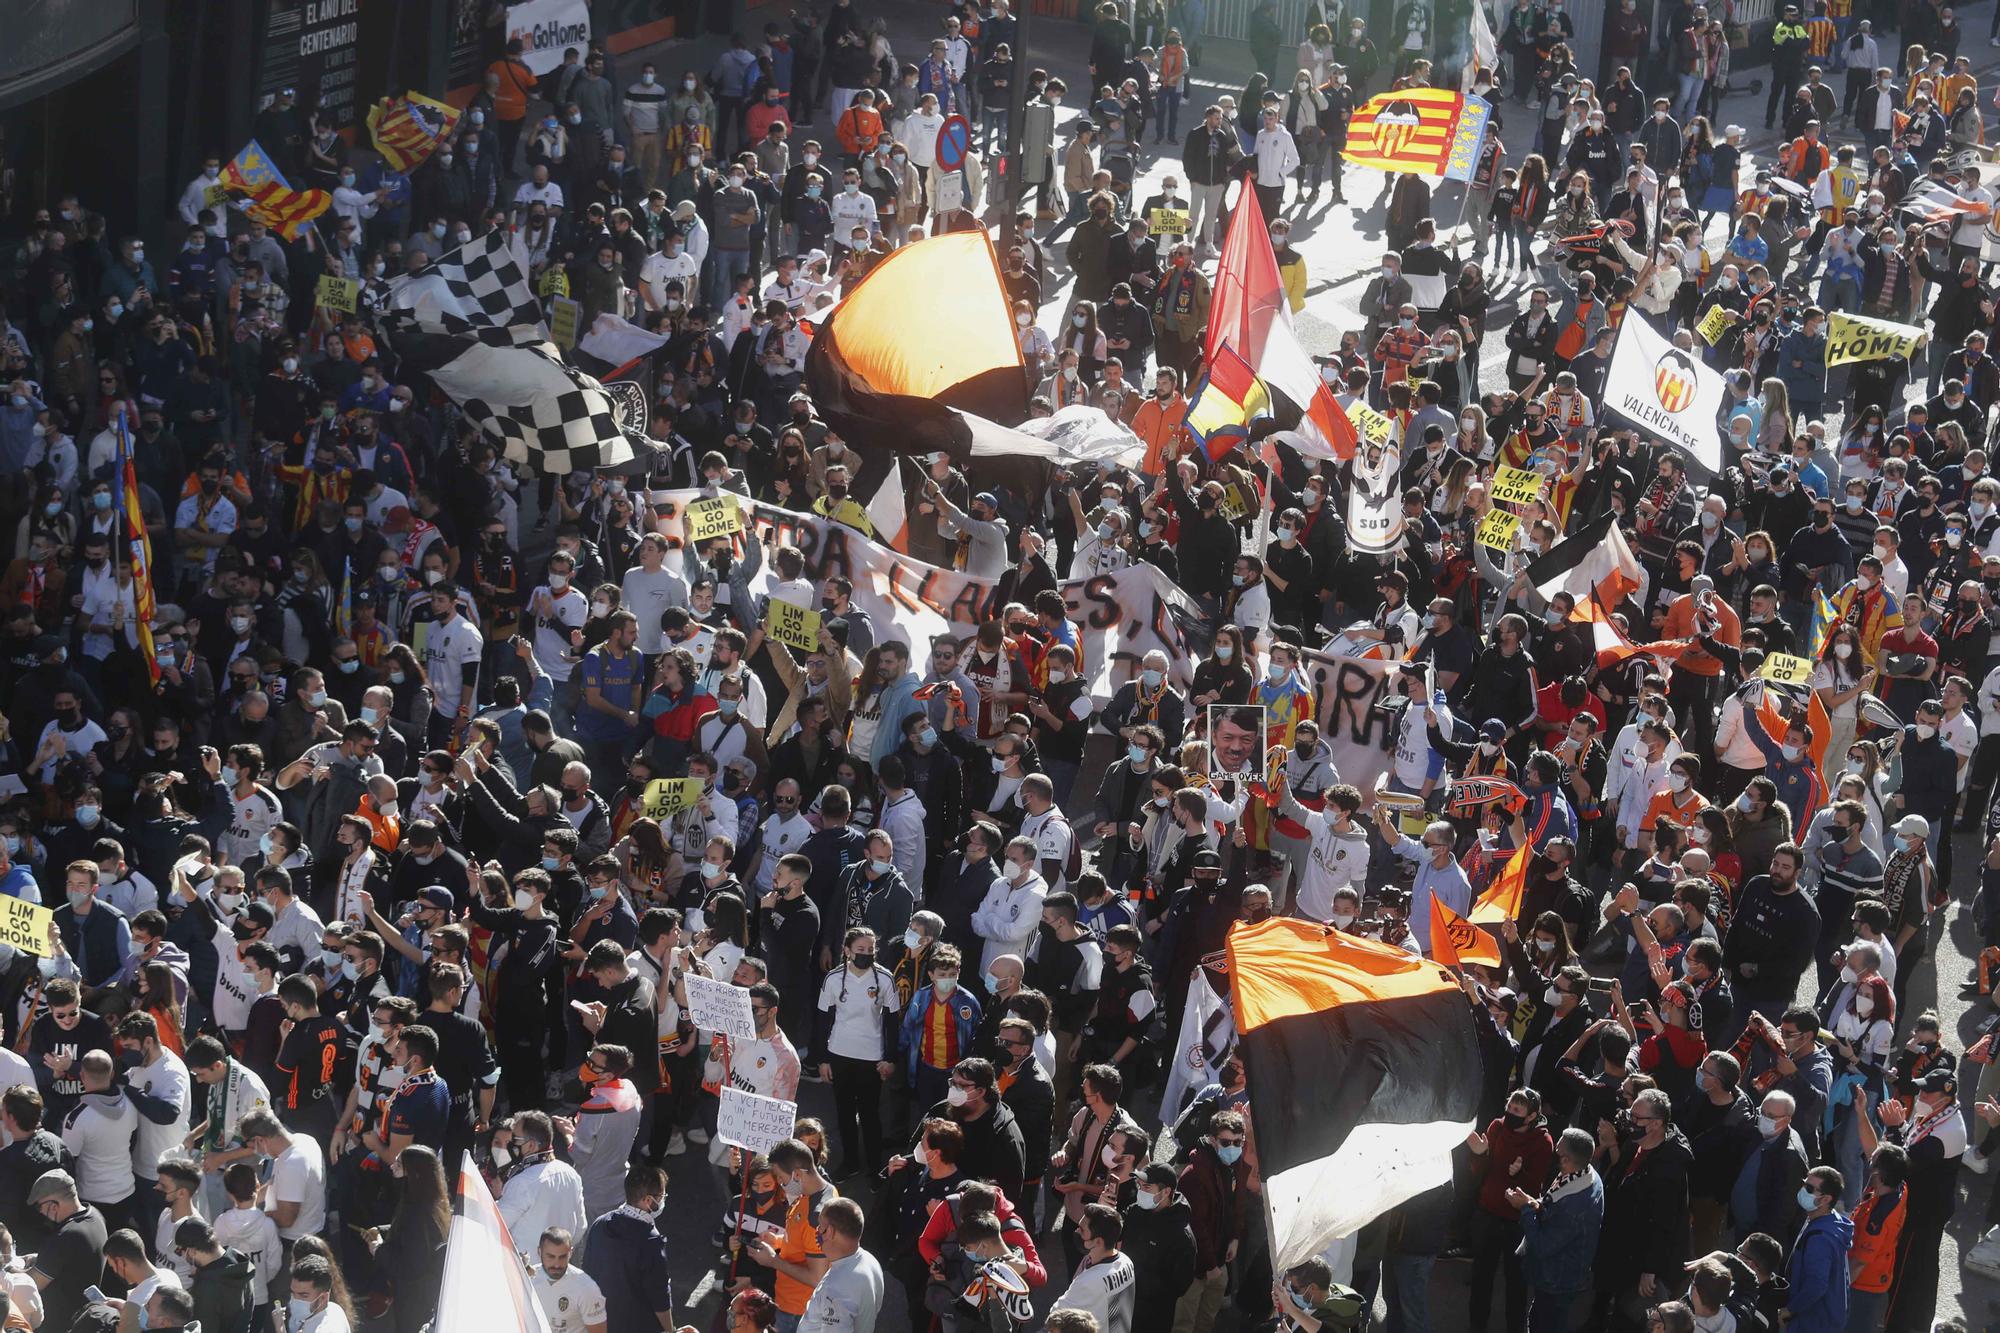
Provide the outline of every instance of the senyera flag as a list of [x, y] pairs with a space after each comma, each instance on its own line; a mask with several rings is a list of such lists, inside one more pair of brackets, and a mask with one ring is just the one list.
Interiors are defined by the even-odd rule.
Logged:
[[219, 182], [231, 192], [245, 196], [248, 215], [279, 232], [287, 239], [295, 239], [306, 224], [330, 208], [332, 200], [331, 192], [319, 190], [295, 190], [256, 140], [252, 140], [221, 170]]
[[128, 557], [132, 571], [138, 644], [145, 657], [151, 681], [157, 687], [161, 674], [153, 634], [156, 606], [153, 583], [150, 539], [143, 515], [128, 422], [122, 406], [117, 417], [119, 512], [128, 545]]
[[461, 112], [448, 104], [415, 92], [396, 99], [385, 97], [369, 108], [365, 120], [376, 150], [395, 171], [407, 173], [422, 165], [454, 128]]
[[[441, 1330], [508, 1330], [520, 1333], [551, 1333], [546, 1314], [530, 1286], [520, 1246], [511, 1235], [486, 1184], [467, 1153], [461, 1160], [459, 1205], [451, 1223], [434, 1328]], [[539, 1243], [539, 1235], [529, 1240], [530, 1250]]]
[[1269, 412], [1270, 396], [1262, 382], [1233, 346], [1221, 347], [1191, 400], [1183, 421], [1191, 436], [1202, 445], [1210, 460], [1219, 460], [1246, 440], [1251, 421]]
[[1226, 944], [1232, 1004], [1248, 1081], [1276, 1271], [1282, 1272], [1412, 1196], [1451, 1181], [1451, 1152], [1475, 1125], [1481, 1062], [1468, 1002], [1449, 971], [1410, 953], [1290, 917], [1234, 927]]
[[1342, 156], [1349, 165], [1368, 166], [1384, 171], [1470, 181], [1492, 110], [1484, 99], [1439, 88], [1412, 88], [1377, 94], [1357, 109], [1351, 120]]

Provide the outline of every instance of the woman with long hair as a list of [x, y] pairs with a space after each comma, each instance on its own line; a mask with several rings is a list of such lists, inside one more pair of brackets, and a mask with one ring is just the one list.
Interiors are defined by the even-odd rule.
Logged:
[[1727, 905], [1733, 901], [1742, 881], [1742, 863], [1735, 846], [1733, 832], [1725, 810], [1711, 805], [1696, 813], [1687, 828], [1687, 839], [1691, 847], [1704, 851], [1709, 857], [1712, 875], [1721, 878], [1724, 894], [1724, 911], [1711, 912], [1711, 916], [1727, 921]]
[[138, 1011], [149, 1014], [154, 1018], [161, 1046], [179, 1056], [184, 1054], [185, 1015], [177, 995], [177, 984], [171, 966], [165, 962], [153, 961], [145, 964], [140, 968], [134, 1002]]
[[451, 1219], [450, 1195], [437, 1152], [416, 1144], [405, 1147], [395, 1160], [402, 1187], [390, 1226], [370, 1248], [394, 1286], [389, 1313], [395, 1333], [418, 1333], [435, 1317]]
[[1763, 418], [1758, 437], [1758, 449], [1767, 456], [1779, 456], [1789, 453], [1794, 432], [1792, 423], [1788, 389], [1782, 379], [1773, 376], [1764, 380], [1762, 386]]
[[633, 821], [625, 836], [614, 850], [621, 863], [621, 874], [636, 902], [649, 906], [667, 906], [672, 891], [667, 875], [674, 853], [657, 818], [642, 816]]
[[1865, 662], [1858, 633], [1851, 625], [1841, 623], [1834, 627], [1809, 681], [1832, 726], [1824, 753], [1826, 765], [1838, 763], [1847, 753], [1857, 731], [1859, 697], [1874, 681], [1877, 672]]
[[[1889, 936], [1897, 957], [1894, 1002], [1899, 1009], [1904, 1006], [1909, 979], [1928, 950], [1929, 918], [1941, 901], [1937, 871], [1927, 843], [1932, 830], [1929, 821], [1918, 815], [1905, 815], [1893, 826], [1893, 844], [1884, 865], [1881, 898], [1890, 915]], [[1948, 829], [1937, 834], [1948, 837]]]
[[410, 727], [413, 735], [426, 736], [433, 700], [424, 668], [407, 644], [397, 643], [387, 649], [382, 660], [384, 682], [393, 693], [392, 717]]
[[1108, 342], [1099, 327], [1096, 303], [1080, 299], [1073, 305], [1068, 327], [1063, 331], [1057, 351], [1074, 351], [1078, 355], [1080, 376], [1086, 383], [1095, 384], [1108, 357]]

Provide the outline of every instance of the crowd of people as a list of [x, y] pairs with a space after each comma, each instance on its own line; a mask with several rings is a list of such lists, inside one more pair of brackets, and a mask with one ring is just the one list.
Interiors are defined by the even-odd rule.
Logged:
[[[1444, 249], [1423, 177], [1383, 178], [1390, 249], [1323, 373], [1339, 402], [1387, 414], [1392, 444], [1334, 463], [1268, 437], [1215, 459], [1185, 431], [1232, 188], [1256, 190], [1293, 310], [1308, 288], [1291, 236], [1324, 185], [1342, 196], [1346, 123], [1369, 91], [1436, 79], [1422, 42], [1378, 55], [1362, 23], [1314, 5], [1294, 55], [1268, 2], [1250, 20], [1260, 73], [1179, 124], [1206, 19], [1199, 3], [1102, 8], [1090, 33], [1090, 95], [1018, 215], [988, 204], [979, 147], [948, 172], [935, 159], [944, 116], [974, 117], [985, 152], [1005, 148], [1015, 93], [1008, 0], [959, 5], [913, 65], [844, 0], [674, 79], [583, 49], [540, 78], [510, 48], [431, 161], [403, 178], [283, 93], [258, 115], [257, 141], [290, 176], [331, 190], [332, 210], [291, 240], [211, 196], [220, 150], [181, 201], [182, 247], [161, 267], [74, 194], [37, 211], [7, 276], [0, 423], [0, 893], [55, 909], [46, 946], [0, 949], [1, 1310], [30, 1329], [419, 1333], [436, 1315], [459, 1162], [483, 1171], [554, 1333], [651, 1333], [687, 1319], [669, 1269], [703, 1246], [729, 1329], [1196, 1333], [1262, 1319], [1300, 1330], [1431, 1327], [1440, 1258], [1470, 1259], [1470, 1328], [1930, 1330], [1945, 1229], [2000, 1120], [1992, 1037], [1964, 1043], [1921, 997], [2000, 976], [2000, 841], [1986, 819], [2000, 767], [2000, 479], [1987, 475], [1995, 300], [1983, 284], [1977, 97], [1949, 10], [1780, 17], [1773, 97], [1790, 145], [1763, 169], [1699, 113], [1728, 83], [1707, 8], [1685, 3], [1662, 35], [1612, 15], [1602, 81], [1576, 72], [1561, 0], [1493, 15], [1505, 58], [1467, 91], [1543, 105], [1538, 151], [1510, 167], [1496, 117], [1465, 211], [1479, 255], [1523, 270], [1522, 312], [1503, 326], [1482, 267]], [[1211, 983], [1231, 928], [1285, 915], [1431, 958], [1436, 907], [1461, 914], [1518, 865], [1527, 887], [1484, 964], [1457, 962], [1481, 1055], [1478, 1115], [1452, 1176], [1309, 1260], [1273, 1273], [1248, 1081], [1231, 1054], [1168, 1103], [1191, 987]], [[910, 554], [1000, 585], [984, 622], [915, 642], [872, 591], [754, 534], [684, 543], [659, 491], [701, 489], [868, 529], [849, 490], [877, 440], [841, 438], [803, 383], [811, 316], [900, 245], [996, 222], [1035, 415], [1089, 403], [1132, 428], [1137, 464], [1071, 466], [1031, 494], [940, 453], [911, 460]], [[402, 366], [383, 315], [392, 282], [491, 229], [583, 305], [671, 335], [651, 361], [653, 462], [604, 474], [535, 475]], [[1718, 472], [1595, 412], [1621, 321], [1643, 319], [1726, 375]], [[1186, 654], [1109, 663], [1062, 584], [1151, 562], [1193, 599]], [[1610, 608], [1529, 575], [1532, 561], [1608, 515], [1634, 556], [1630, 594]], [[1927, 322], [1926, 390], [1903, 354], [1825, 369], [1830, 311]], [[815, 1110], [766, 1152], [731, 1148], [718, 1121], [724, 1086]], [[1356, 551], [1343, 518], [1359, 474], [1397, 486], [1403, 537], [1385, 556]], [[1332, 714], [1327, 661], [1372, 658], [1383, 683], [1359, 737]], [[747, 989], [754, 1039], [696, 1027], [690, 977]], [[1989, 950], [1965, 979], [1922, 968], [1954, 906]], [[766, 633], [770, 598], [820, 610], [810, 652]], [[1926, 183], [1965, 204], [1941, 223], [1897, 211]], [[154, 614], [142, 616], [129, 512], [147, 529]], [[361, 280], [353, 313], [315, 303], [324, 273]], [[1495, 501], [1497, 467], [1537, 473], [1537, 499]], [[1953, 831], [1989, 837], [1977, 874], [1954, 874]], [[1899, 22], [1911, 44], [1900, 83], [1874, 44]], [[1035, 68], [1027, 103], [1053, 115], [1069, 90]], [[1133, 188], [1179, 140], [1180, 163], [1144, 201]], [[1067, 286], [1058, 337], [1038, 324]]]

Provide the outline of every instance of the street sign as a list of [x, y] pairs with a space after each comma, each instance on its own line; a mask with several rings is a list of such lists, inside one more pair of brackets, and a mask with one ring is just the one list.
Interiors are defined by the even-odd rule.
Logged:
[[964, 117], [954, 114], [946, 118], [938, 133], [935, 151], [935, 162], [943, 172], [955, 172], [963, 165], [970, 141], [970, 125]]

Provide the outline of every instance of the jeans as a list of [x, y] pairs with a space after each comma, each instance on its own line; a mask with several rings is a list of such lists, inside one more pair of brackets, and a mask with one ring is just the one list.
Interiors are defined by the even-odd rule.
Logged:
[[1878, 1333], [1888, 1306], [1888, 1292], [1864, 1292], [1850, 1287], [1848, 1294], [1848, 1315], [1844, 1333]]
[[1385, 1260], [1387, 1276], [1388, 1333], [1429, 1333], [1429, 1284], [1436, 1259], [1435, 1255], [1395, 1255]]
[[1821, 283], [1819, 301], [1822, 309], [1855, 311], [1860, 308], [1861, 295], [1858, 281], [1851, 277], [1834, 278], [1830, 273]]
[[981, 134], [988, 146], [989, 154], [1003, 152], [1008, 142], [1010, 114], [1010, 106], [1005, 100], [984, 104], [979, 113], [979, 126]]
[[1061, 759], [1044, 759], [1044, 768], [1055, 789], [1055, 801], [1058, 806], [1065, 806], [1075, 786], [1081, 767], [1081, 761]]
[[710, 268], [710, 304], [712, 309], [721, 309], [734, 290], [736, 277], [751, 273], [752, 254], [748, 249], [734, 250], [712, 248], [708, 257]]
[[1164, 143], [1171, 139], [1178, 139], [1178, 119], [1184, 94], [1176, 90], [1164, 89], [1159, 93], [1162, 109], [1160, 115], [1156, 143]]
[[1571, 1326], [1571, 1313], [1579, 1293], [1573, 1292], [1554, 1292], [1537, 1289], [1533, 1294], [1528, 1320], [1529, 1333], [1569, 1333]]
[[1678, 97], [1675, 109], [1675, 119], [1684, 125], [1694, 116], [1697, 101], [1702, 91], [1705, 81], [1702, 75], [1681, 72], [1678, 76]]

